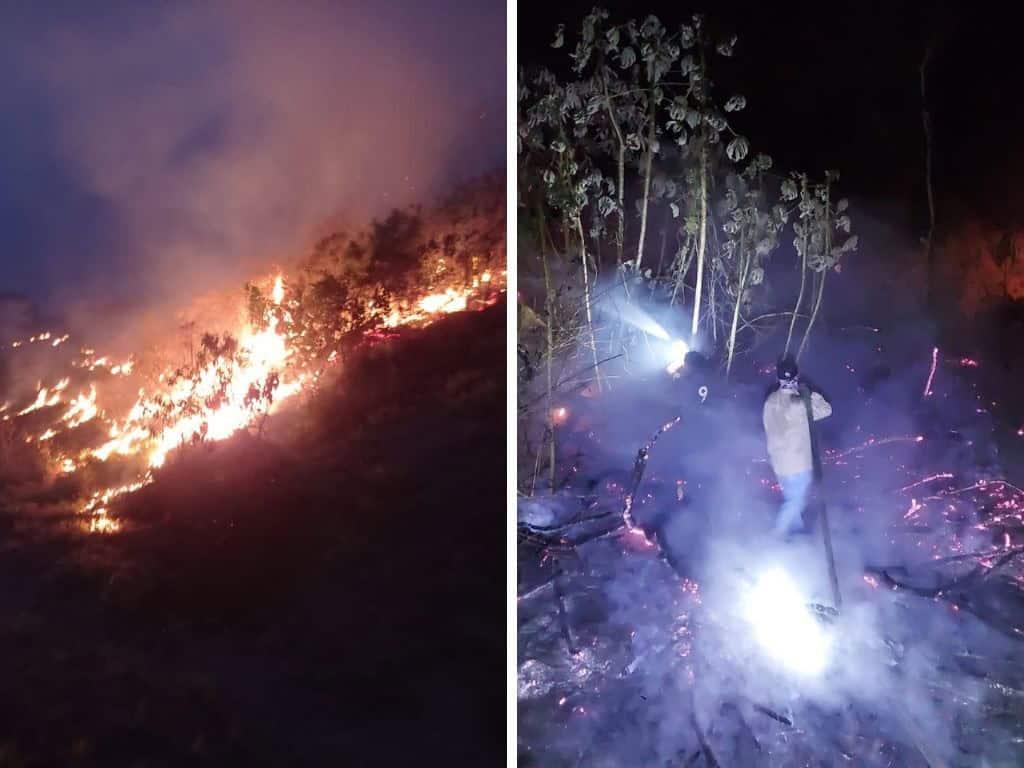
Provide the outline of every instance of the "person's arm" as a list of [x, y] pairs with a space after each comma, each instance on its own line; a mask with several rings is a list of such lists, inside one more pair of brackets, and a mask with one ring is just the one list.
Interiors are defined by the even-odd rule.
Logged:
[[812, 414], [815, 421], [821, 420], [828, 417], [832, 414], [832, 406], [822, 395], [817, 392], [811, 392], [811, 398]]

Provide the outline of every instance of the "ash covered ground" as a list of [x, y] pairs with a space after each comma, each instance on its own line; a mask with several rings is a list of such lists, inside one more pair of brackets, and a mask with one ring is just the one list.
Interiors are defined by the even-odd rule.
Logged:
[[6, 691], [0, 710], [0, 766], [395, 765], [428, 756], [447, 765], [495, 765], [502, 757], [503, 702], [500, 684], [504, 647], [500, 518], [480, 513], [502, 505], [504, 482], [504, 302], [485, 310], [456, 315], [364, 350], [309, 406], [272, 417], [262, 440], [246, 434], [180, 452], [158, 479], [118, 508], [126, 527], [114, 536], [84, 534], [59, 499], [15, 499], [5, 487], [0, 508], [0, 671]]
[[[939, 347], [923, 332], [835, 326], [815, 337], [802, 370], [834, 405], [833, 417], [819, 423], [825, 480], [812, 512], [825, 503], [837, 569], [842, 609], [834, 609], [820, 518], [811, 535], [780, 543], [769, 532], [780, 498], [766, 459], [760, 409], [779, 348], [772, 342], [754, 351], [704, 402], [675, 423], [685, 396], [663, 370], [607, 378], [611, 389], [589, 388], [557, 399], [558, 492], [550, 494], [542, 471], [533, 493], [519, 498], [518, 748], [520, 765], [555, 766], [983, 766], [1019, 765], [1024, 758], [1024, 599], [1020, 579], [1024, 535], [1019, 406], [1012, 398], [1015, 362]], [[646, 443], [651, 446], [645, 466], [636, 455]], [[624, 499], [634, 493], [628, 526]], [[644, 469], [638, 486], [633, 469]]]

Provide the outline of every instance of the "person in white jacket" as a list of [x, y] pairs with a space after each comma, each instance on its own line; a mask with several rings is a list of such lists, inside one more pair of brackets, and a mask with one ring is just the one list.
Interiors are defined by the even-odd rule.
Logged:
[[800, 382], [796, 362], [791, 356], [785, 356], [777, 364], [778, 387], [767, 396], [763, 408], [763, 418], [769, 461], [781, 488], [784, 499], [777, 516], [775, 530], [778, 535], [786, 535], [803, 530], [803, 514], [814, 478], [814, 464], [810, 429], [805, 398], [809, 395], [813, 420], [817, 421], [832, 415], [832, 406], [819, 392], [810, 392]]

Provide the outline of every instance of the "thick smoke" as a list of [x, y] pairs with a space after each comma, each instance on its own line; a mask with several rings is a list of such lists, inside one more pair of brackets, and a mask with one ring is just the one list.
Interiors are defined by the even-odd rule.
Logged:
[[20, 201], [46, 247], [21, 242], [34, 264], [13, 270], [13, 286], [65, 309], [75, 303], [175, 306], [198, 290], [237, 283], [270, 260], [284, 260], [322, 231], [325, 221], [339, 214], [357, 227], [393, 207], [430, 201], [453, 184], [504, 162], [504, 5], [441, 0], [428, 4], [385, 2], [116, 3], [27, 6], [11, 15], [0, 44], [13, 77], [4, 85], [24, 121], [35, 121], [34, 136], [25, 136], [38, 162], [22, 167]]
[[[725, 765], [776, 765], [813, 756], [864, 765], [932, 765], [959, 759], [985, 720], [990, 691], [982, 680], [964, 673], [953, 658], [1008, 658], [1015, 641], [980, 620], [981, 606], [925, 598], [889, 588], [878, 569], [935, 587], [933, 560], [1004, 544], [979, 524], [990, 512], [954, 494], [937, 500], [934, 494], [997, 477], [1001, 469], [993, 441], [993, 423], [976, 362], [940, 348], [931, 374], [935, 335], [911, 301], [899, 307], [845, 301], [842, 314], [823, 318], [802, 361], [803, 374], [833, 402], [834, 415], [819, 426], [826, 455], [823, 486], [843, 602], [840, 616], [819, 622], [833, 642], [829, 674], [795, 681], [764, 656], [743, 602], [764, 573], [781, 566], [808, 603], [832, 604], [832, 594], [820, 530], [787, 546], [769, 534], [779, 500], [765, 452], [759, 410], [786, 335], [763, 337], [701, 408], [712, 406], [695, 417], [689, 384], [668, 377], [657, 349], [608, 364], [605, 391], [563, 396], [558, 403], [570, 414], [560, 436], [562, 461], [573, 467], [565, 493], [616, 513], [615, 491], [628, 488], [635, 453], [659, 427], [681, 412], [684, 418], [654, 444], [631, 515], [675, 566], [629, 548], [635, 537], [596, 539], [577, 548], [583, 564], [560, 578], [578, 654], [565, 656], [569, 685], [531, 660], [544, 657], [533, 613], [520, 617], [521, 750], [549, 764], [685, 764], [706, 740]], [[629, 311], [615, 311], [612, 290], [599, 288], [601, 328], [625, 326], [648, 331], [651, 320], [675, 335], [690, 325], [686, 311], [647, 301], [635, 292]], [[544, 729], [531, 718], [533, 702], [546, 686], [562, 697], [554, 728]], [[873, 273], [868, 267], [834, 280], [833, 292], [867, 291]], [[991, 725], [989, 750], [1009, 745], [1007, 734]], [[947, 565], [943, 577], [962, 576], [976, 564]], [[605, 602], [602, 621], [594, 621], [597, 592]], [[694, 345], [713, 352], [713, 340], [700, 338]], [[573, 581], [585, 584], [584, 594], [573, 595]], [[765, 711], [788, 720], [785, 727]]]

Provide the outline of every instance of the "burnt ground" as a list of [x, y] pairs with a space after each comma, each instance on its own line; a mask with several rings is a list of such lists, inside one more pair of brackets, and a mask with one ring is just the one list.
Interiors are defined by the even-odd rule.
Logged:
[[505, 396], [505, 307], [504, 302], [483, 312], [458, 315], [364, 352], [312, 404], [270, 424], [267, 437], [246, 436], [186, 451], [122, 508], [126, 530], [111, 536], [79, 534], [8, 503], [0, 523], [0, 766], [397, 765], [423, 761], [451, 765], [497, 765], [504, 756], [505, 623], [504, 600]]

